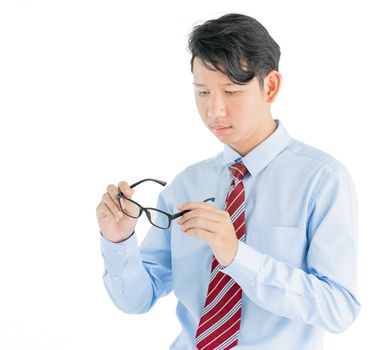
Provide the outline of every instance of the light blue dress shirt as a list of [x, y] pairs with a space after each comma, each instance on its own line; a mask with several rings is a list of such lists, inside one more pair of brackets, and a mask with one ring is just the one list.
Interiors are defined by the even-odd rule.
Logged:
[[[278, 127], [270, 136], [246, 155], [242, 157], [228, 145], [224, 145], [224, 150], [212, 158], [190, 165], [177, 175], [159, 194], [156, 207], [174, 214], [178, 205], [190, 201], [202, 201], [209, 197], [216, 197], [213, 205], [223, 210], [231, 178], [230, 164], [241, 159], [250, 172], [243, 180], [245, 193], [246, 243], [240, 242], [235, 259], [221, 271], [231, 276], [243, 289], [241, 325], [237, 349], [290, 350], [321, 350], [324, 330], [335, 333], [344, 331], [357, 317], [360, 307], [357, 297], [357, 250], [358, 216], [357, 199], [353, 181], [345, 166], [330, 155], [290, 137], [281, 120], [275, 119]], [[105, 267], [103, 278], [105, 287], [113, 303], [125, 313], [146, 313], [159, 298], [173, 291], [178, 300], [176, 311], [182, 330], [171, 346], [172, 350], [195, 349], [194, 339], [203, 308], [210, 275], [212, 252], [206, 241], [183, 234], [174, 220], [170, 229], [164, 230], [152, 226], [139, 247], [137, 241], [137, 231], [128, 239], [119, 243], [110, 242], [101, 235], [101, 249]]]

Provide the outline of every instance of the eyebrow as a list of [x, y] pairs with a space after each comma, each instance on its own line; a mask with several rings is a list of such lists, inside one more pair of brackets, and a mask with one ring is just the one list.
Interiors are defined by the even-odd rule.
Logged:
[[[237, 85], [235, 84], [230, 82], [228, 83], [219, 84], [222, 85], [226, 86], [233, 85]], [[193, 83], [193, 85], [198, 86], [205, 86], [205, 84], [195, 83]]]

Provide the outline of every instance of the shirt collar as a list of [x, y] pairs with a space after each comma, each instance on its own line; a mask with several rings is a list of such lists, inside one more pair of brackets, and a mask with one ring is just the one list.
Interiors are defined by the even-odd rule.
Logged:
[[227, 144], [224, 144], [223, 158], [224, 166], [228, 167], [234, 163], [242, 161], [247, 168], [252, 177], [254, 177], [268, 165], [289, 143], [291, 138], [287, 130], [283, 125], [282, 121], [278, 119], [273, 119], [278, 126], [272, 134], [243, 157]]

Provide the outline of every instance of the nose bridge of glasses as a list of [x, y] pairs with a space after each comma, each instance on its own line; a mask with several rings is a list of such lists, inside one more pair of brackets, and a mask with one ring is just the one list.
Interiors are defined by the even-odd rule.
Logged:
[[151, 208], [143, 208], [142, 206], [141, 211], [144, 211], [146, 215], [150, 222], [151, 222], [151, 214], [149, 210]]
[[[122, 197], [131, 202], [135, 204], [139, 207], [139, 212], [138, 217], [142, 216], [143, 211], [145, 212], [147, 217], [151, 224], [160, 228], [159, 223], [153, 221], [161, 219], [163, 214], [166, 218], [167, 222], [160, 227], [162, 228], [166, 228], [170, 226], [170, 222], [175, 219], [181, 216], [190, 211], [191, 210], [184, 210], [174, 214], [170, 214], [156, 208], [144, 207], [135, 201], [131, 199], [126, 197], [121, 191], [117, 196], [118, 201], [119, 199], [121, 209], [124, 211], [121, 205], [120, 197]], [[166, 185], [166, 182], [159, 180], [150, 178], [146, 178], [135, 183], [129, 186], [132, 188], [146, 181], [151, 181], [156, 182], [164, 186]], [[211, 201], [213, 202], [215, 201], [215, 197], [211, 197], [202, 201], [205, 202]], [[152, 210], [153, 212], [154, 218], [151, 214]]]
[[170, 227], [172, 216], [168, 213], [156, 208], [146, 207], [142, 209], [146, 212], [147, 217], [151, 224], [152, 224], [157, 227], [164, 229]]

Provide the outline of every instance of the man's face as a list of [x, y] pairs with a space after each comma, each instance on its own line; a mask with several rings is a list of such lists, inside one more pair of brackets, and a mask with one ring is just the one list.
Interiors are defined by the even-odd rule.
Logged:
[[[203, 121], [210, 131], [222, 142], [229, 145], [243, 156], [261, 142], [267, 130], [271, 130], [271, 125], [275, 124], [270, 113], [270, 105], [267, 101], [265, 88], [262, 90], [256, 77], [245, 85], [240, 85], [232, 83], [227, 76], [218, 71], [212, 71], [206, 68], [198, 57], [195, 57], [193, 65], [196, 104], [200, 115]], [[267, 76], [264, 81], [267, 82]]]

